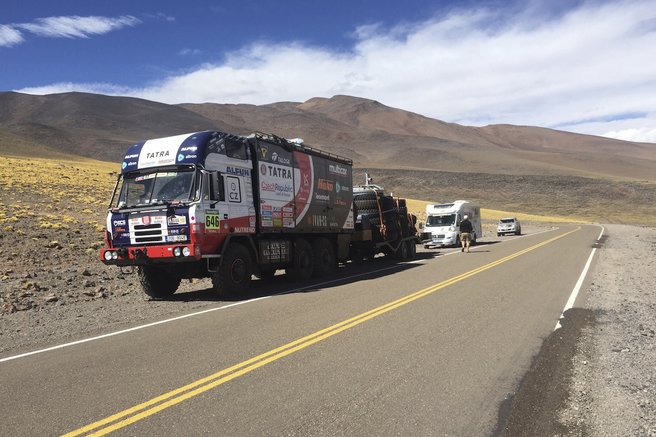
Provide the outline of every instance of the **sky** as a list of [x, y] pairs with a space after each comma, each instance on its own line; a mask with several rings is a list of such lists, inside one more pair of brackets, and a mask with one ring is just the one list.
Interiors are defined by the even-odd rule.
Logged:
[[330, 97], [343, 94], [376, 100], [384, 104], [448, 122], [472, 126], [504, 123], [537, 126], [635, 141], [656, 142], [656, 0], [446, 0], [223, 0], [207, 1], [135, 0], [62, 1], [40, 0], [3, 0], [0, 10], [0, 91], [14, 91], [38, 95], [74, 91], [137, 97], [165, 103], [245, 103], [258, 105], [283, 101], [303, 102], [313, 97]]

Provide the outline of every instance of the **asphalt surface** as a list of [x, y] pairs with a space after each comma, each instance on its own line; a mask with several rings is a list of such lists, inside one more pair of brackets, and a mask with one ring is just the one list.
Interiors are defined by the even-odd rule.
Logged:
[[[271, 283], [256, 282], [250, 300], [209, 303], [208, 308], [229, 307], [101, 339], [0, 363], [0, 409], [3, 435], [79, 435], [113, 433], [117, 435], [490, 435], [498, 432], [503, 406], [513, 397], [545, 340], [551, 335], [601, 229], [595, 226], [567, 227], [522, 237], [490, 238], [467, 253], [452, 249], [420, 250], [416, 261], [396, 264], [382, 258], [366, 264], [342, 266], [332, 278], [294, 285], [277, 276]], [[185, 298], [200, 299], [210, 291], [200, 290]]]

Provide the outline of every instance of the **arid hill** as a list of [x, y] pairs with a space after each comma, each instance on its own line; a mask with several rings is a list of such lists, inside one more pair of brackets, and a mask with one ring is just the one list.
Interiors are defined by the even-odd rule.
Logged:
[[358, 168], [413, 169], [523, 175], [555, 175], [636, 180], [654, 180], [656, 176], [656, 144], [642, 144], [534, 127], [499, 125], [471, 127], [448, 123], [387, 106], [375, 101], [347, 96], [335, 96], [331, 98], [314, 98], [302, 103], [284, 102], [266, 105], [202, 104], [169, 105], [133, 98], [77, 93], [36, 96], [9, 92], [0, 94], [0, 153], [43, 153], [56, 151], [117, 162], [131, 143], [144, 139], [208, 129], [218, 129], [239, 134], [264, 131], [287, 137], [301, 137], [309, 144], [352, 158]]

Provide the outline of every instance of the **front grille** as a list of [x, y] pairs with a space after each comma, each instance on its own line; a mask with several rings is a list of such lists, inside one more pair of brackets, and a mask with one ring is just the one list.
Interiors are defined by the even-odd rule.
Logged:
[[164, 242], [167, 230], [160, 224], [152, 224], [148, 225], [135, 225], [133, 229], [134, 235], [134, 243], [155, 243]]

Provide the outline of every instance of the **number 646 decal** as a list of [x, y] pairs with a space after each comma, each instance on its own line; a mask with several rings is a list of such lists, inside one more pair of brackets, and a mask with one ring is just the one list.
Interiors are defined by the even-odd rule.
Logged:
[[206, 229], [220, 229], [220, 216], [218, 212], [219, 211], [206, 211], [205, 226]]

